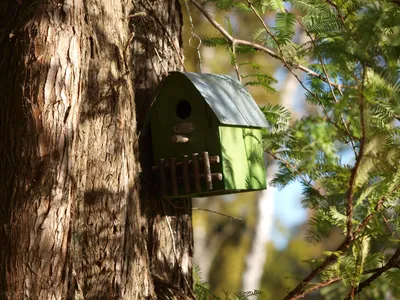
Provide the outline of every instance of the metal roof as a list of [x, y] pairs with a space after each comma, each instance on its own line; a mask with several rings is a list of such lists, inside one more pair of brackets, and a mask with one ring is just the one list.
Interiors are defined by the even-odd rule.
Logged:
[[231, 125], [239, 125], [249, 127], [260, 127], [267, 128], [268, 124], [262, 112], [252, 97], [241, 83], [226, 75], [222, 75], [201, 73], [177, 72], [170, 72], [173, 73], [182, 73], [192, 82], [213, 111], [216, 115], [218, 119], [222, 124]]

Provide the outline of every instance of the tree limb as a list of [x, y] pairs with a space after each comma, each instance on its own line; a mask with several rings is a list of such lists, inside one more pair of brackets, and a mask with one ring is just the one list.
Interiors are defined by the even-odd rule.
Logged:
[[[267, 48], [259, 44], [248, 41], [247, 40], [237, 39], [232, 36], [205, 10], [200, 3], [195, 0], [188, 0], [199, 10], [218, 31], [231, 43], [235, 43], [237, 45], [242, 45], [249, 46], [257, 50], [263, 51], [272, 57], [281, 61], [283, 60], [282, 56]], [[307, 75], [318, 78], [323, 81], [328, 83], [340, 91], [341, 89], [341, 85], [334, 82], [330, 81], [325, 77], [321, 75], [302, 65], [292, 63], [288, 62], [291, 67], [298, 69], [306, 73]]]
[[400, 6], [400, 0], [392, 0], [389, 2], [393, 2], [392, 3]]
[[346, 211], [347, 221], [346, 228], [347, 226], [347, 231], [346, 235], [349, 240], [353, 240], [352, 220], [353, 214], [353, 202], [355, 183], [358, 170], [359, 169], [364, 152], [366, 137], [365, 123], [364, 114], [364, 109], [365, 103], [363, 92], [364, 94], [364, 84], [366, 72], [366, 69], [364, 65], [361, 86], [360, 108], [359, 106], [360, 113], [360, 117], [362, 136], [361, 136], [359, 153], [358, 154], [355, 165], [352, 170], [350, 179], [349, 183], [349, 187], [347, 197], [347, 204]]
[[388, 196], [392, 195], [392, 194], [400, 189], [400, 185], [397, 185], [391, 190], [383, 197], [378, 201], [374, 208], [374, 212], [371, 213], [367, 215], [355, 231], [354, 234], [355, 239], [367, 225], [368, 223], [372, 218], [375, 214], [375, 213], [380, 211], [382, 209], [383, 205], [387, 199]]
[[[321, 265], [316, 268], [296, 286], [293, 290], [289, 292], [285, 298], [282, 300], [295, 300], [300, 299], [304, 297], [304, 291], [307, 286], [311, 281], [311, 280], [332, 263], [336, 261], [339, 257], [335, 254], [332, 254], [324, 260], [324, 261]], [[351, 241], [347, 237], [343, 242], [333, 253], [342, 252], [348, 249]]]
[[316, 284], [310, 288], [305, 290], [304, 292], [299, 295], [301, 298], [321, 288], [325, 287], [342, 280], [340, 277], [336, 277]]
[[[398, 267], [398, 261], [400, 257], [400, 248], [398, 249], [397, 249], [395, 253], [390, 259], [385, 266], [382, 267], [378, 269], [376, 269], [377, 271], [371, 276], [367, 279], [361, 283], [359, 285], [355, 290], [354, 288], [354, 295], [358, 294], [365, 288], [371, 285], [371, 284], [374, 280], [378, 278], [385, 272], [394, 267]], [[350, 294], [344, 299], [351, 299], [352, 295]]]
[[[338, 103], [339, 101], [336, 96], [333, 87], [329, 78], [328, 73], [326, 69], [325, 64], [322, 58], [318, 55], [318, 60], [320, 61], [326, 80], [328, 84], [335, 103]], [[356, 150], [354, 141], [349, 128], [346, 122], [343, 117], [344, 116], [341, 116], [341, 120], [344, 127], [349, 137], [350, 142], [351, 146], [352, 149], [356, 156]], [[299, 18], [295, 16], [296, 20], [306, 33], [314, 47], [316, 47], [316, 44], [314, 39], [312, 35], [306, 28]], [[324, 110], [325, 113], [326, 111], [324, 104], [320, 102], [321, 105]], [[340, 130], [340, 128], [338, 128], [337, 124], [333, 122], [331, 122], [334, 126]], [[341, 90], [342, 89], [338, 89], [340, 95], [342, 96], [343, 94]], [[344, 137], [343, 137], [345, 144], [347, 143]], [[329, 117], [326, 112], [325, 114], [329, 119]], [[286, 10], [284, 10], [288, 13], [290, 12]]]
[[[283, 300], [295, 300], [303, 298], [303, 294], [304, 289], [312, 279], [332, 263], [337, 260], [338, 256], [334, 254], [332, 254], [324, 260], [324, 261], [320, 266], [315, 269], [294, 288]], [[347, 237], [343, 242], [333, 253], [342, 252], [348, 249], [351, 242], [358, 236], [362, 229], [366, 227], [368, 223], [373, 217], [374, 213], [372, 213], [367, 216], [355, 231], [352, 240]], [[382, 208], [384, 203], [388, 198], [384, 197], [379, 200], [374, 209], [377, 213]], [[386, 196], [388, 196], [400, 189], [400, 185], [393, 188]], [[394, 264], [393, 267], [397, 266], [397, 264]]]
[[[322, 103], [318, 96], [305, 86], [303, 82], [298, 76], [298, 75], [294, 73], [291, 67], [288, 63], [286, 59], [283, 54], [283, 52], [278, 41], [266, 24], [263, 19], [255, 8], [252, 4], [250, 0], [246, 0], [250, 8], [259, 20], [268, 34], [274, 41], [278, 49], [280, 59], [289, 72], [293, 75], [303, 88], [304, 89], [318, 101], [322, 106]], [[329, 79], [326, 75], [326, 80], [328, 83], [330, 87], [332, 87], [330, 83]], [[326, 112], [326, 116], [329, 118], [328, 114]]]
[[323, 193], [322, 193], [320, 188], [318, 188], [314, 187], [311, 183], [311, 179], [309, 180], [293, 165], [288, 161], [282, 158], [277, 156], [276, 154], [269, 151], [266, 151], [266, 153], [270, 155], [273, 159], [278, 161], [284, 164], [299, 176], [303, 181], [306, 185], [315, 190], [317, 190], [320, 195], [323, 196]]

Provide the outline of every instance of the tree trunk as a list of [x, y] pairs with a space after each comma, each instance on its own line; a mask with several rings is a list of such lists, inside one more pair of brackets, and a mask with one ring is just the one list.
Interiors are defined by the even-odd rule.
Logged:
[[91, 0], [9, 0], [0, 5], [0, 217], [1, 221], [0, 236], [0, 299], [155, 299], [181, 298], [191, 294], [192, 274], [191, 270], [192, 246], [191, 211], [190, 198], [171, 203], [154, 197], [151, 193], [151, 180], [147, 173], [151, 160], [151, 146], [144, 141], [139, 152], [139, 133], [141, 124], [154, 95], [155, 88], [167, 71], [181, 68], [181, 35], [182, 19], [178, 0], [159, 1]]

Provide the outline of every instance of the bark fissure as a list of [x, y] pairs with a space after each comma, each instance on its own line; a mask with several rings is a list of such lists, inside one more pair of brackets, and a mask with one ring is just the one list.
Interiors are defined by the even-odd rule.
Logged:
[[[163, 209], [161, 200], [150, 194], [151, 185], [142, 183], [138, 174], [149, 166], [150, 145], [144, 143], [139, 151], [137, 132], [141, 127], [157, 85], [166, 71], [180, 68], [180, 57], [182, 19], [178, 1], [158, 1], [151, 4], [147, 1], [109, 1], [93, 0], [37, 1], [34, 6], [26, 1], [17, 2], [9, 0], [5, 12], [0, 12], [6, 30], [0, 32], [0, 67], [7, 75], [0, 83], [3, 93], [0, 100], [0, 142], [5, 148], [0, 150], [1, 182], [0, 217], [3, 224], [0, 235], [6, 246], [0, 250], [0, 299], [140, 299], [160, 297], [171, 292], [177, 299], [190, 292], [192, 246], [190, 200], [182, 200], [184, 209], [177, 209], [173, 206]], [[138, 10], [148, 12], [135, 21], [126, 17]], [[167, 32], [149, 16], [153, 13], [167, 27]], [[167, 221], [172, 224], [172, 236]]]

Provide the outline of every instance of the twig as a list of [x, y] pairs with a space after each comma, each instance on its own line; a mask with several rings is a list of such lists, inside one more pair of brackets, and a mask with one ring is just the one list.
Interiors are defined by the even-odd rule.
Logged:
[[[193, 207], [192, 210], [196, 210], [205, 211], [216, 214], [224, 216], [228, 218], [234, 219], [239, 221], [243, 221], [243, 219], [241, 218], [232, 216], [222, 213], [212, 210], [204, 208], [197, 207]], [[180, 206], [178, 206], [173, 202], [168, 199], [166, 199], [169, 203], [171, 205], [176, 209], [184, 209], [184, 207]]]
[[249, 0], [247, 0], [248, 5], [260, 21], [264, 28], [268, 34], [274, 41], [277, 46], [279, 53], [281, 57], [281, 61], [283, 61], [286, 66], [286, 61], [283, 55], [283, 53], [280, 47], [279, 43], [276, 38], [269, 29], [263, 19], [255, 8]]
[[[369, 286], [374, 280], [378, 278], [385, 272], [394, 267], [397, 267], [399, 258], [400, 258], [400, 248], [398, 249], [397, 249], [395, 253], [390, 259], [387, 263], [386, 265], [381, 268], [378, 269], [376, 273], [375, 273], [370, 277], [361, 283], [359, 285], [355, 290], [354, 288], [354, 294], [353, 296], [360, 293], [364, 288]], [[346, 299], [352, 299], [352, 290], [349, 295], [348, 295]]]
[[[301, 294], [309, 282], [317, 275], [328, 266], [332, 263], [337, 260], [338, 256], [333, 254], [325, 259], [321, 265], [315, 269], [294, 288], [283, 300], [294, 300], [302, 298]], [[374, 215], [374, 213], [370, 213], [364, 220], [355, 231], [353, 236], [353, 240], [351, 240], [347, 237], [340, 246], [336, 249], [334, 253], [341, 252], [347, 249], [352, 241], [360, 234], [363, 228], [365, 228]], [[373, 209], [377, 212], [382, 208], [384, 203], [388, 199], [386, 198], [395, 192], [400, 189], [400, 184], [391, 190], [386, 196], [380, 199]]]
[[[168, 70], [167, 69], [164, 65], [163, 63], [163, 59], [158, 51], [156, 46], [154, 46], [153, 49], [158, 59], [158, 63], [162, 66], [160, 67], [165, 71], [159, 75], [163, 74], [168, 74]], [[149, 41], [156, 45], [156, 40], [152, 41], [152, 39], [148, 31], [147, 30], [145, 25], [143, 21], [142, 20], [142, 25], [145, 32]], [[154, 67], [154, 64], [152, 60], [151, 59], [151, 63], [152, 63]], [[154, 72], [156, 69], [157, 68], [154, 68]], [[162, 77], [157, 74], [160, 77], [158, 78]]]
[[345, 24], [344, 19], [344, 18], [340, 13], [340, 11], [337, 5], [330, 0], [326, 0], [326, 2], [334, 8], [337, 12], [337, 14], [343, 24]]
[[[371, 274], [374, 273], [379, 272], [384, 268], [386, 267], [384, 265], [383, 267], [371, 269], [363, 272], [363, 275]], [[398, 262], [394, 264], [393, 264], [392, 268], [400, 268], [400, 264]]]
[[348, 239], [351, 240], [353, 239], [352, 223], [353, 211], [353, 201], [355, 184], [357, 173], [361, 163], [363, 157], [366, 138], [365, 122], [364, 115], [364, 94], [363, 96], [364, 90], [364, 84], [366, 72], [366, 69], [364, 65], [363, 72], [363, 76], [361, 84], [360, 109], [361, 134], [362, 134], [360, 142], [360, 147], [358, 155], [356, 159], [356, 163], [352, 170], [350, 179], [348, 192], [347, 197], [347, 205], [346, 210], [347, 222], [346, 226], [347, 228], [347, 232], [346, 234]]
[[[259, 44], [247, 41], [247, 40], [236, 39], [231, 35], [202, 7], [202, 5], [195, 0], [188, 0], [200, 11], [219, 32], [231, 43], [235, 42], [238, 45], [242, 45], [249, 46], [255, 49], [262, 51], [266, 53], [272, 57], [282, 61], [282, 57], [278, 54], [271, 50]], [[289, 65], [306, 73], [307, 75], [318, 78], [326, 82], [326, 78], [323, 76], [302, 65], [292, 63], [288, 61], [288, 65]], [[337, 89], [339, 89], [342, 87], [340, 85], [334, 82], [330, 82], [331, 85]]]
[[[135, 13], [127, 16], [128, 19], [134, 18], [140, 16], [147, 16], [147, 13], [143, 11], [141, 12]], [[129, 39], [128, 40], [128, 41], [125, 46], [124, 49], [123, 53], [125, 53], [128, 47], [132, 41], [135, 36], [135, 32], [132, 32]]]
[[219, 215], [232, 219], [240, 221], [243, 221], [243, 219], [239, 217], [236, 217], [232, 216], [222, 213], [208, 209], [205, 208], [193, 207], [192, 210], [196, 210], [205, 211]]
[[327, 3], [333, 7], [339, 12], [338, 6], [330, 0], [326, 0]]
[[[274, 41], [278, 49], [279, 53], [278, 57], [282, 62], [289, 72], [293, 75], [303, 88], [319, 102], [321, 103], [321, 102], [317, 95], [307, 88], [304, 84], [300, 79], [297, 74], [294, 73], [291, 67], [290, 67], [283, 54], [283, 52], [277, 39], [276, 38], [269, 29], [263, 19], [255, 8], [249, 0], [247, 0], [248, 5], [260, 21], [264, 28], [268, 34]], [[327, 79], [328, 81], [329, 83], [329, 79]]]
[[374, 208], [374, 212], [370, 213], [361, 223], [355, 231], [354, 234], [355, 239], [367, 225], [368, 223], [372, 218], [375, 214], [375, 213], [380, 211], [382, 209], [383, 205], [386, 201], [388, 196], [389, 196], [400, 189], [400, 185], [396, 186], [383, 197], [378, 201]]
[[299, 172], [295, 166], [294, 166], [288, 161], [284, 159], [279, 157], [273, 153], [269, 151], [266, 151], [267, 155], [268, 154], [274, 159], [281, 162], [294, 171], [307, 185], [315, 190], [317, 190], [322, 197], [322, 195], [321, 191], [319, 188], [315, 188], [311, 183], [311, 180], [307, 180], [307, 179], [300, 171]]
[[303, 296], [304, 290], [311, 281], [311, 280], [332, 263], [336, 261], [338, 258], [337, 252], [343, 252], [348, 249], [351, 241], [347, 238], [346, 238], [340, 246], [335, 250], [333, 254], [326, 258], [321, 265], [316, 268], [296, 286], [293, 290], [289, 292], [285, 298], [282, 300], [295, 300], [303, 298]]
[[[320, 56], [318, 56], [318, 58], [321, 63], [322, 68], [326, 79], [325, 82], [327, 82], [329, 86], [331, 93], [336, 103], [338, 102], [338, 101], [335, 94], [330, 80], [326, 69], [325, 64]], [[315, 40], [314, 39], [311, 34], [306, 28], [299, 18], [296, 15], [295, 17], [297, 21], [306, 33], [314, 47], [316, 46]], [[340, 95], [343, 95], [340, 85], [338, 89]], [[290, 14], [289, 13], [289, 11], [285, 9], [286, 13]]]
[[391, 0], [390, 2], [394, 3], [392, 4], [400, 5], [400, 0]]
[[[282, 61], [284, 65], [306, 91], [316, 99], [320, 103], [326, 117], [328, 121], [340, 131], [340, 129], [336, 123], [331, 120], [325, 107], [322, 102], [317, 95], [308, 89], [300, 78], [293, 71], [291, 67], [298, 69], [306, 73], [307, 75], [318, 78], [323, 81], [328, 83], [331, 87], [335, 87], [341, 94], [341, 85], [334, 82], [330, 81], [328, 77], [323, 76], [311, 70], [304, 66], [287, 62], [283, 55], [278, 42], [261, 17], [255, 9], [253, 5], [248, 1], [250, 7], [262, 23], [267, 32], [274, 40], [277, 45], [280, 55], [269, 49], [261, 45], [244, 40], [236, 39], [225, 30], [196, 0], [188, 0], [195, 6], [225, 38], [233, 44], [239, 44], [249, 46], [255, 49], [262, 51], [266, 53], [272, 57]], [[344, 125], [350, 137], [351, 143], [353, 146], [353, 150], [355, 149], [352, 140], [351, 135], [345, 123]]]
[[238, 80], [238, 81], [242, 83], [242, 78], [239, 71], [239, 67], [237, 63], [236, 48], [236, 43], [234, 40], [232, 43], [232, 56], [233, 64]]
[[[320, 61], [326, 80], [324, 81], [328, 83], [330, 90], [335, 102], [336, 103], [340, 102], [337, 99], [327, 72], [324, 61], [323, 60], [320, 56], [318, 56], [318, 60]], [[341, 120], [344, 127], [348, 135], [350, 140], [351, 148], [356, 155], [356, 151], [355, 144], [347, 124], [343, 117], [344, 116], [341, 116]], [[316, 45], [315, 41], [310, 32], [306, 29], [304, 25], [298, 17], [297, 16], [295, 17], [297, 21], [306, 33], [314, 47], [316, 47]], [[338, 91], [342, 97], [343, 93], [339, 85]], [[320, 103], [324, 110], [326, 113], [326, 110], [322, 103]], [[289, 12], [290, 11], [285, 10], [288, 14]], [[347, 143], [344, 138], [343, 136], [343, 138], [346, 144]], [[337, 129], [341, 129], [337, 127], [336, 125]], [[327, 113], [324, 114], [327, 115]]]
[[382, 212], [381, 210], [380, 213], [388, 230], [391, 236], [392, 235], [393, 235], [394, 232], [393, 231], [389, 224], [389, 222], [385, 216]]
[[307, 289], [299, 295], [301, 298], [317, 290], [330, 285], [337, 282], [342, 280], [340, 277], [336, 277], [319, 283], [312, 286], [311, 288]]

